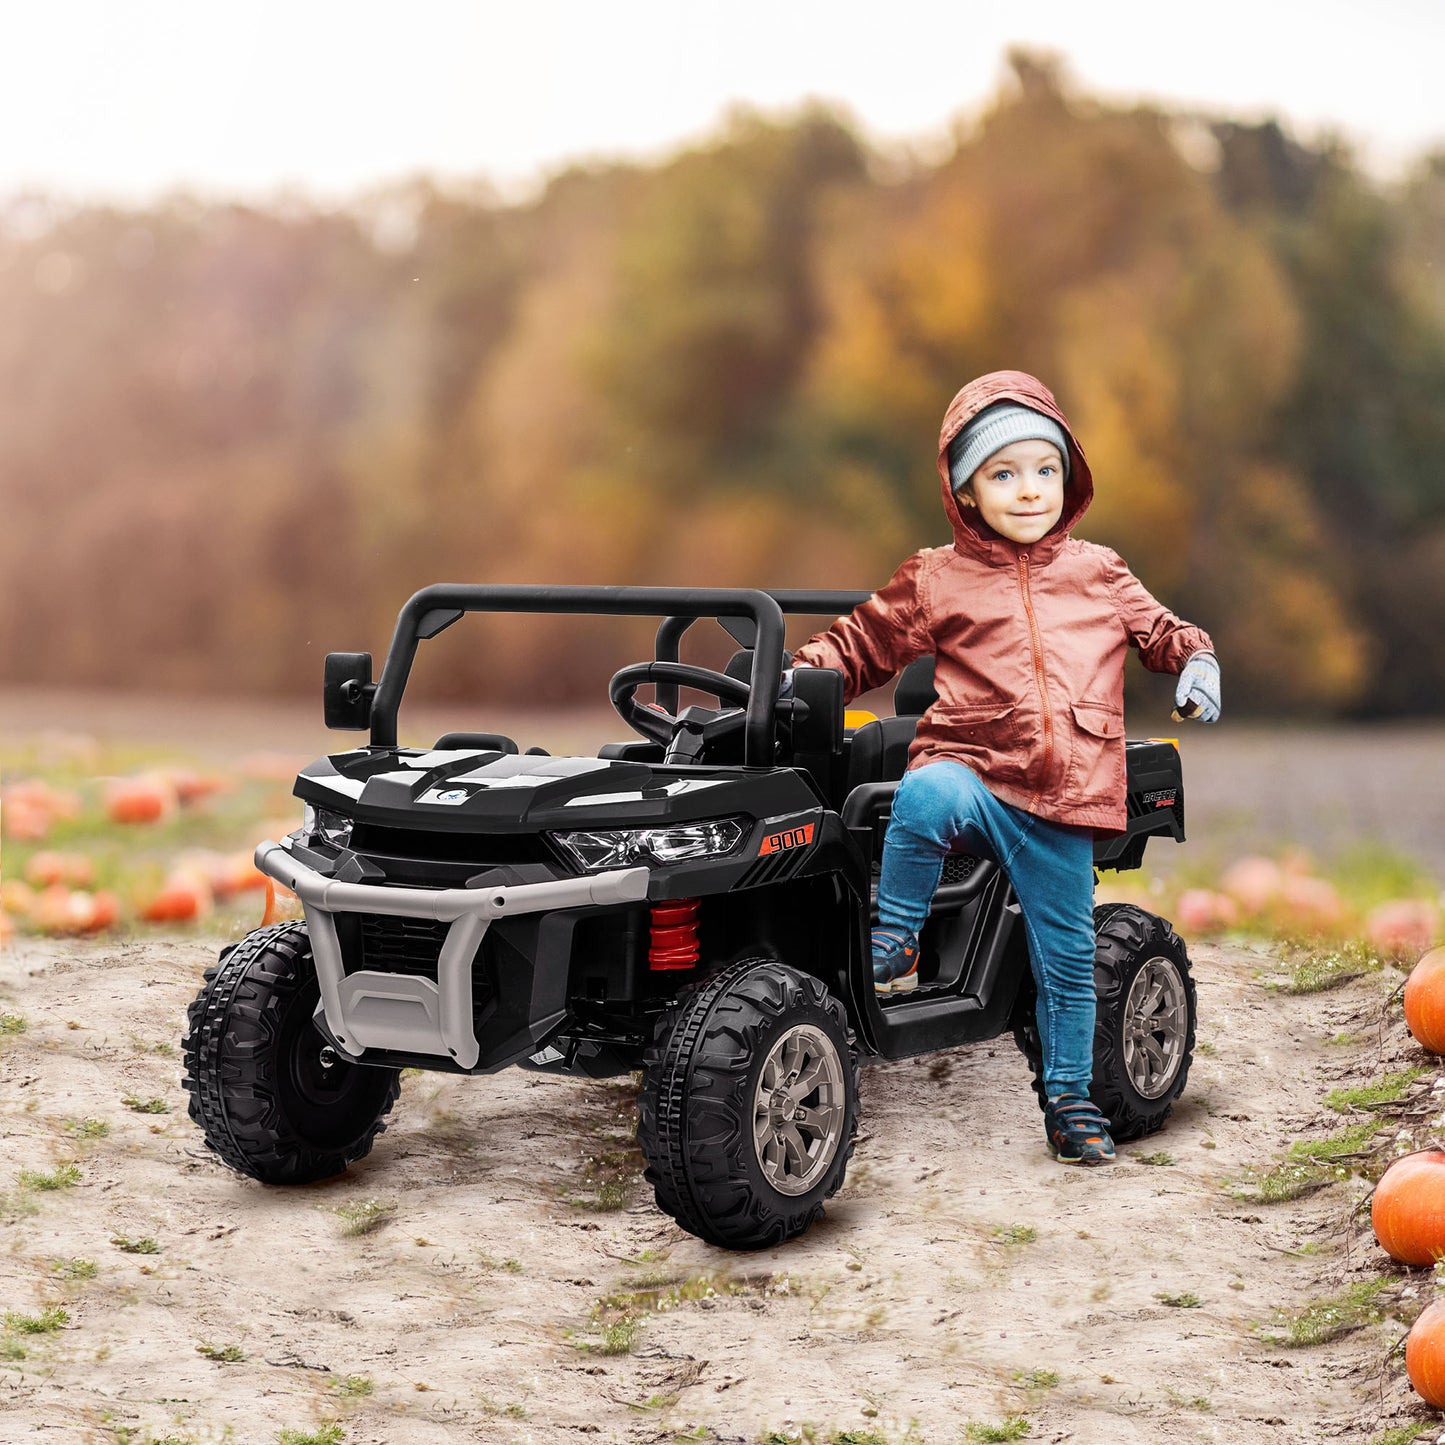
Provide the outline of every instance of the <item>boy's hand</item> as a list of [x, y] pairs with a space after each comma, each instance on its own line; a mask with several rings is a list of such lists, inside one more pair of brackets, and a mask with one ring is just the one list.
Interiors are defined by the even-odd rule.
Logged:
[[1221, 712], [1220, 673], [1218, 661], [1212, 653], [1200, 651], [1190, 657], [1180, 675], [1176, 691], [1175, 710], [1172, 715], [1175, 720], [1195, 719], [1208, 723], [1217, 721]]

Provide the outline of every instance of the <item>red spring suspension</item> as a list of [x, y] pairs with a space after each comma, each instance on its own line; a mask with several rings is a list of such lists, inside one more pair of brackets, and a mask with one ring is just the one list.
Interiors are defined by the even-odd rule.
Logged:
[[656, 903], [651, 907], [651, 932], [648, 959], [650, 971], [686, 969], [696, 966], [700, 957], [697, 927], [700, 901], [697, 897]]

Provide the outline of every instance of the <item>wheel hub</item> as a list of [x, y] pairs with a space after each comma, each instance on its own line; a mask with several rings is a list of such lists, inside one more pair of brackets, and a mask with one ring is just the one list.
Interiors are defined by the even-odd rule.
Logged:
[[799, 1024], [785, 1031], [768, 1050], [759, 1074], [754, 1103], [754, 1149], [766, 1180], [782, 1194], [804, 1194], [818, 1183], [834, 1159], [842, 1137], [846, 1111], [843, 1064], [833, 1039], [815, 1025]]
[[1182, 1064], [1188, 1028], [1187, 996], [1182, 976], [1174, 960], [1162, 955], [1151, 958], [1140, 967], [1131, 984], [1123, 1012], [1124, 1065], [1133, 1088], [1143, 1099], [1162, 1098], [1174, 1081]]

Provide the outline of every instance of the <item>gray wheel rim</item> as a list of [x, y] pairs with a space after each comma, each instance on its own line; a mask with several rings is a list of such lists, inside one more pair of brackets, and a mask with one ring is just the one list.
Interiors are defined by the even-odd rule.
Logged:
[[818, 1027], [799, 1023], [786, 1031], [770, 1048], [764, 1060], [755, 1093], [753, 1138], [756, 1157], [766, 1180], [782, 1194], [799, 1196], [816, 1186], [835, 1157], [842, 1137], [846, 1112], [844, 1064], [832, 1039]]
[[1143, 964], [1133, 979], [1124, 1007], [1123, 1030], [1124, 1062], [1132, 1087], [1143, 1099], [1156, 1099], [1165, 1094], [1177, 1076], [1182, 1063], [1188, 1028], [1187, 994], [1181, 974], [1173, 959], [1157, 955]]

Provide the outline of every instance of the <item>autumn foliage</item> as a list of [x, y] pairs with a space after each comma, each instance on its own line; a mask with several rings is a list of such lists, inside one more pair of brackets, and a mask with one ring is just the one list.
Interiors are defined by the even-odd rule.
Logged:
[[[959, 122], [948, 153], [910, 161], [874, 154], [841, 115], [816, 107], [782, 120], [739, 111], [704, 143], [655, 165], [567, 170], [525, 205], [414, 183], [330, 212], [293, 203], [270, 210], [175, 199], [144, 211], [76, 210], [17, 201], [0, 208], [0, 570], [0, 674], [14, 681], [225, 691], [312, 691], [328, 648], [384, 648], [399, 601], [432, 580], [859, 586], [879, 584], [908, 550], [947, 540], [931, 453], [944, 406], [962, 380], [1002, 365], [1036, 371], [1053, 385], [1092, 458], [1099, 493], [1079, 533], [1118, 548], [1146, 583], [1212, 632], [1227, 663], [1230, 711], [1386, 715], [1435, 711], [1445, 688], [1445, 409], [1445, 155], [1428, 158], [1389, 191], [1365, 178], [1343, 144], [1301, 145], [1278, 127], [1105, 104], [1078, 93], [1050, 60], [1020, 54], [986, 110]], [[418, 696], [507, 696], [532, 704], [593, 699], [622, 657], [599, 647], [589, 622], [495, 618], [439, 640]], [[15, 830], [37, 825], [43, 809], [12, 801]]]

